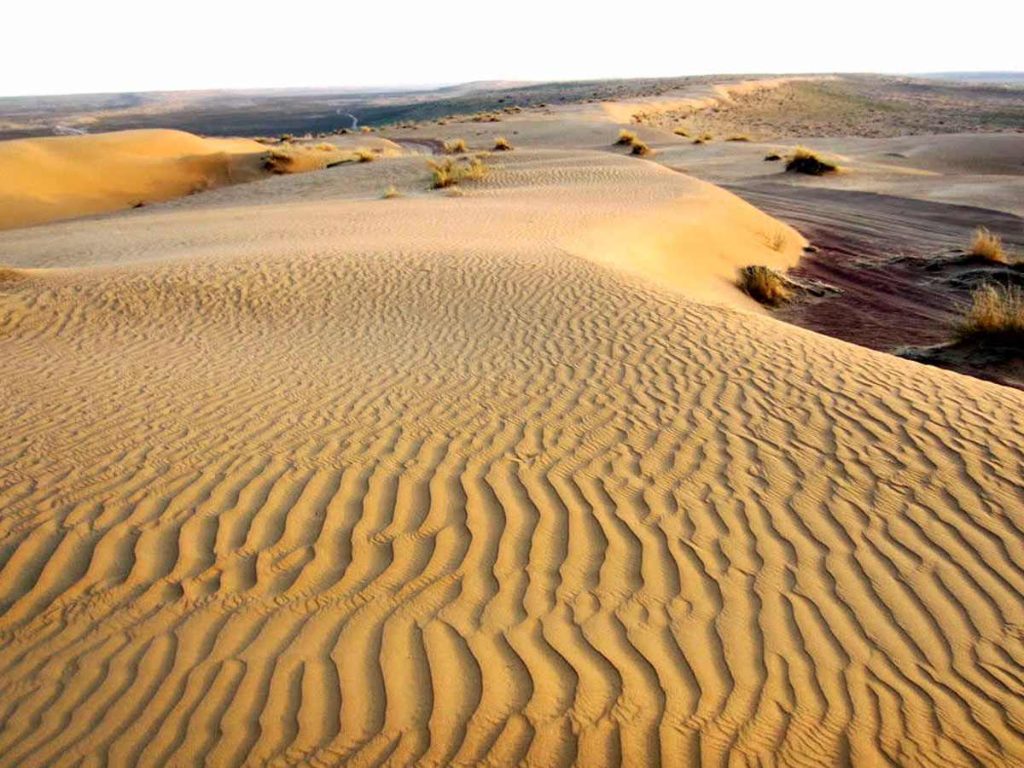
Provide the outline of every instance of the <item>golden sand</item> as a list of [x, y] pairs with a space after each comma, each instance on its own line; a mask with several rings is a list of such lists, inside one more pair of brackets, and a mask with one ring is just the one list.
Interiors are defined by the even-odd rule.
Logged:
[[[793, 262], [801, 236], [723, 191], [652, 163], [594, 149], [531, 150], [525, 138], [460, 199], [430, 192], [423, 158], [403, 157], [233, 187], [130, 214], [3, 232], [0, 255], [18, 277], [0, 288], [0, 765], [114, 765], [1010, 765], [1024, 760], [1024, 394], [814, 335], [757, 314], [727, 280], [737, 264]], [[765, 230], [787, 235], [781, 253], [766, 246]], [[378, 199], [390, 183], [404, 196]]]

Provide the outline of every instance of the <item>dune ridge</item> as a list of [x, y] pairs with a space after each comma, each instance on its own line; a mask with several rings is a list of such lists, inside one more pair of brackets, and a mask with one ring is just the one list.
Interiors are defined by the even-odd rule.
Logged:
[[[379, 201], [380, 170], [356, 166], [227, 189], [138, 214], [0, 234], [5, 260], [28, 277], [0, 289], [0, 413], [9, 428], [0, 438], [0, 765], [227, 765], [1008, 765], [1024, 760], [1024, 479], [1024, 394], [818, 336], [749, 312], [709, 305], [585, 251], [590, 231], [670, 208], [732, 199], [653, 164], [603, 153], [518, 151], [462, 199], [426, 194]], [[423, 183], [422, 159], [388, 160], [389, 180], [407, 190]], [[714, 265], [723, 255], [694, 236], [676, 257]], [[743, 256], [765, 253], [756, 224], [735, 237]]]

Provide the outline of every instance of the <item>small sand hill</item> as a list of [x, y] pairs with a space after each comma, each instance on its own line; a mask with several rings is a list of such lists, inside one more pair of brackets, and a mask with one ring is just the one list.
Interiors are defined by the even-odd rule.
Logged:
[[267, 149], [257, 142], [245, 139], [209, 139], [174, 130], [136, 130], [94, 135], [23, 139], [0, 142], [0, 229], [30, 225], [52, 220], [116, 210], [141, 203], [165, 200], [216, 186], [257, 177], [259, 168], [258, 156]]
[[[428, 192], [423, 158], [397, 158], [217, 190], [152, 210], [2, 233], [0, 253], [25, 278], [0, 287], [0, 307], [12, 306], [0, 335], [0, 762], [3, 766], [126, 765], [571, 766], [731, 765], [1002, 766], [1024, 761], [1024, 394], [818, 336], [752, 313], [693, 300], [740, 258], [792, 258], [763, 244], [759, 229], [777, 224], [722, 192], [650, 163], [602, 150], [529, 150], [522, 134], [517, 149], [461, 199]], [[629, 242], [648, 228], [649, 250]], [[404, 197], [379, 200], [388, 183]]]

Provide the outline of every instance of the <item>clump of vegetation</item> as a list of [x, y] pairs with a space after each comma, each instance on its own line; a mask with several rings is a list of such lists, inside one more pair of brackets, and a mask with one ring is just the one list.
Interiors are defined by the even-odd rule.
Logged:
[[279, 143], [290, 143], [294, 141], [294, 136], [291, 134], [282, 134], [279, 139]]
[[672, 132], [676, 135], [682, 137], [689, 137], [688, 131], [683, 128], [677, 128]]
[[371, 150], [362, 148], [357, 150], [356, 151], [356, 158], [360, 163], [373, 162], [378, 156]]
[[393, 199], [397, 198], [402, 195], [394, 185], [389, 185], [382, 195], [382, 199]]
[[500, 136], [495, 139], [494, 150], [497, 151], [511, 151], [513, 148], [509, 141], [504, 136]]
[[779, 161], [782, 159], [780, 155], [776, 153], [770, 153], [764, 156], [764, 161], [773, 162]]
[[978, 227], [975, 232], [968, 255], [1001, 264], [1006, 264], [1008, 259], [1000, 237], [984, 227]]
[[733, 142], [749, 142], [750, 138], [746, 135], [739, 134], [741, 135], [734, 135], [727, 138], [726, 141]]
[[763, 235], [765, 242], [768, 247], [777, 252], [783, 251], [788, 242], [788, 238], [784, 230], [778, 229], [772, 233]]
[[449, 142], [445, 142], [444, 149], [447, 154], [463, 154], [468, 152], [468, 146], [464, 139], [458, 138], [460, 139], [455, 139]]
[[767, 266], [748, 266], [741, 269], [737, 283], [742, 290], [758, 302], [771, 306], [776, 306], [787, 301], [791, 298], [788, 280], [778, 272], [768, 267]]
[[637, 139], [632, 143], [631, 154], [633, 155], [642, 157], [652, 154], [653, 151], [644, 141]]
[[361, 132], [365, 134], [374, 132], [374, 128], [370, 126], [362, 126], [360, 129]]
[[327, 142], [323, 142], [316, 145], [315, 148], [316, 150], [326, 152], [334, 152], [337, 148], [335, 145]]
[[632, 131], [623, 129], [619, 132], [618, 138], [615, 143], [617, 145], [633, 145], [638, 139], [637, 135]]
[[794, 172], [812, 175], [822, 175], [838, 171], [838, 165], [822, 158], [811, 150], [799, 146], [793, 153], [787, 162], [785, 168], [786, 172]]
[[428, 161], [432, 174], [432, 189], [450, 188], [464, 181], [477, 181], [483, 179], [490, 170], [483, 160], [477, 157], [465, 162], [460, 162], [447, 159], [441, 162]]
[[980, 341], [1008, 346], [1024, 347], [1024, 288], [1017, 286], [1000, 286], [986, 284], [974, 290], [971, 296], [971, 303], [956, 329], [958, 337], [962, 340]]
[[291, 154], [275, 149], [271, 149], [263, 156], [262, 165], [263, 169], [275, 174], [281, 174], [288, 173], [290, 168], [294, 162], [294, 158]]

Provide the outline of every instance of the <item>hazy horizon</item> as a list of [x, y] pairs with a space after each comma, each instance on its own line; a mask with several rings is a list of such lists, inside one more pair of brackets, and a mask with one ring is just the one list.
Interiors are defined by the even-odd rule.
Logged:
[[837, 15], [805, 0], [786, 0], [750, 8], [688, 7], [657, 3], [638, 8], [641, 18], [528, 0], [510, 9], [455, 0], [440, 11], [428, 5], [397, 8], [393, 20], [315, 0], [289, 17], [269, 18], [225, 5], [183, 0], [171, 12], [152, 18], [124, 0], [102, 0], [60, 8], [61, 23], [54, 26], [51, 6], [14, 6], [8, 13], [9, 28], [18, 30], [0, 51], [0, 96], [34, 96], [165, 91], [313, 88], [412, 88], [480, 81], [563, 81], [742, 73], [851, 73], [1015, 72], [1024, 69], [1017, 36], [1024, 11], [1009, 2], [978, 0], [967, 16], [952, 9], [927, 12], [877, 0], [861, 2], [854, 14]]

